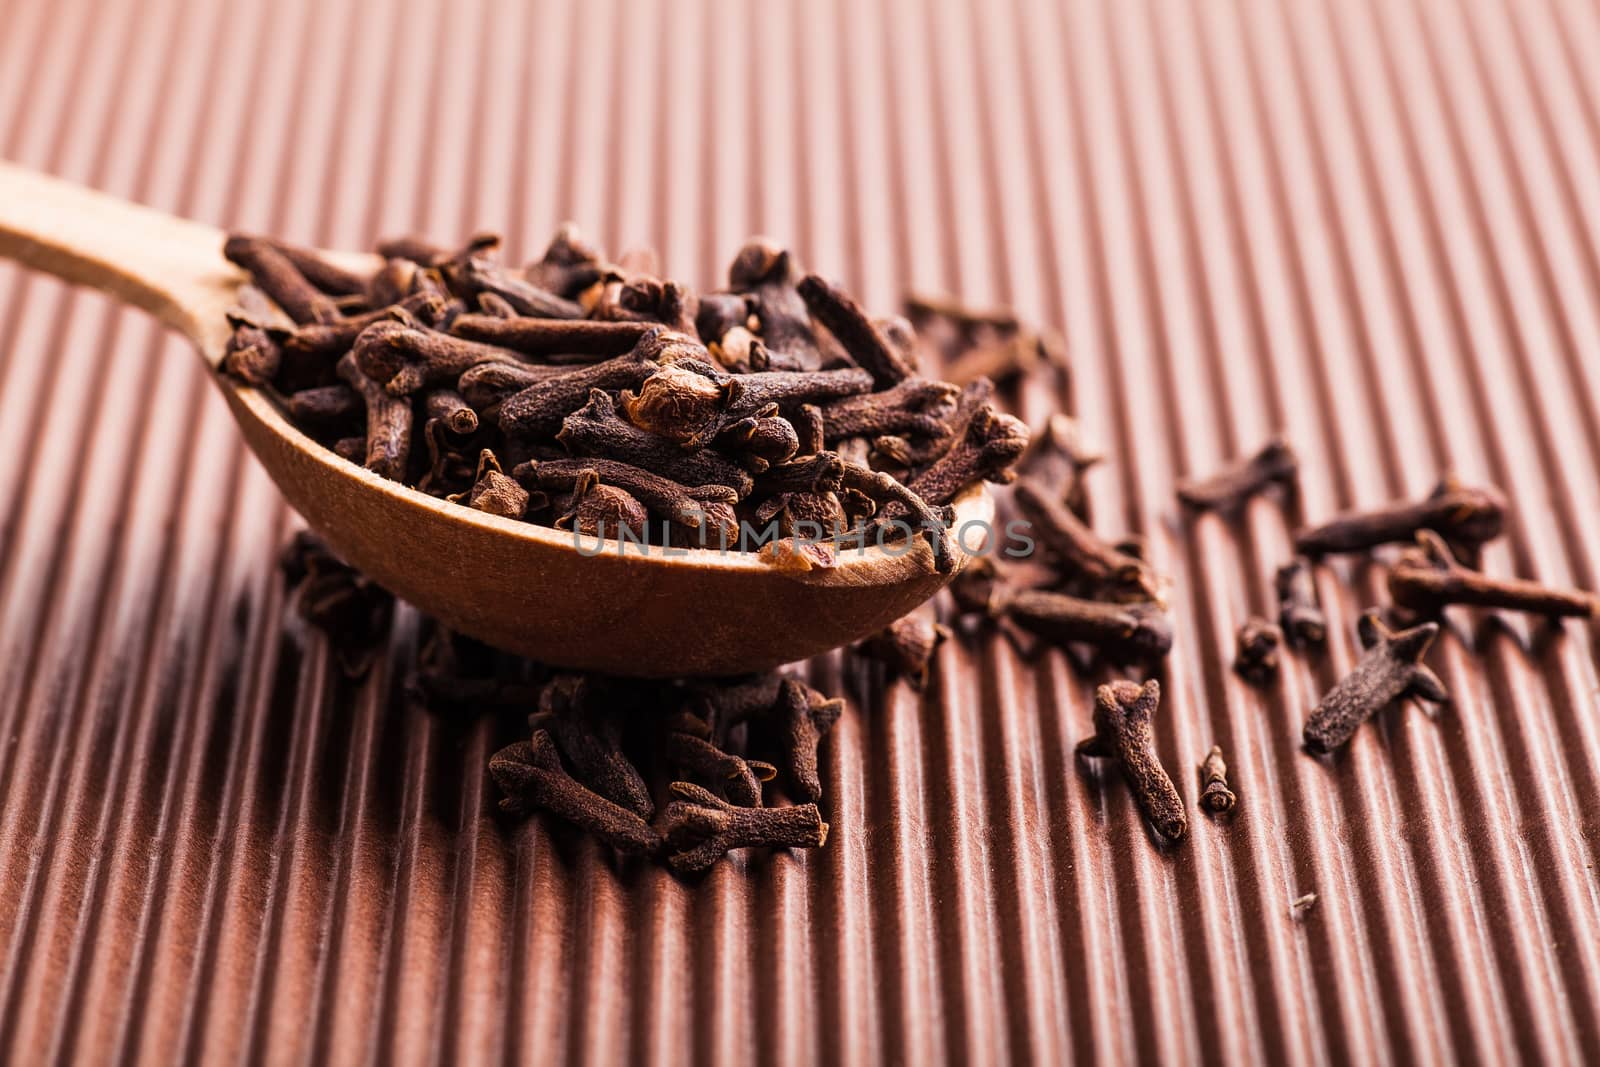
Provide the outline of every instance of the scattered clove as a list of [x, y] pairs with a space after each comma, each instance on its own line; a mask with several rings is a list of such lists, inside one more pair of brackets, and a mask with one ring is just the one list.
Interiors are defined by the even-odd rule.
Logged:
[[1249, 498], [1275, 485], [1281, 485], [1294, 492], [1298, 476], [1298, 459], [1287, 441], [1279, 437], [1271, 440], [1252, 456], [1231, 465], [1209, 477], [1181, 482], [1177, 490], [1178, 499], [1189, 508], [1198, 511], [1212, 510], [1226, 512], [1237, 510]]
[[1143, 814], [1157, 834], [1168, 842], [1177, 842], [1186, 834], [1187, 822], [1181, 798], [1159, 761], [1155, 748], [1151, 722], [1160, 700], [1160, 683], [1153, 679], [1140, 685], [1129, 681], [1119, 681], [1100, 686], [1097, 691], [1094, 716], [1095, 734], [1078, 745], [1077, 753], [1080, 757], [1112, 759], [1118, 764]]
[[1019, 510], [1031, 525], [1035, 536], [1051, 551], [1066, 580], [1085, 595], [1124, 602], [1141, 601], [1162, 602], [1162, 582], [1146, 561], [1105, 542], [1039, 485], [1027, 479], [1018, 479], [1013, 496]]
[[919, 693], [926, 687], [934, 653], [939, 643], [949, 636], [949, 630], [923, 610], [903, 617], [857, 646], [862, 654], [881, 661], [907, 681]]
[[1417, 532], [1418, 547], [1403, 554], [1388, 575], [1389, 591], [1397, 604], [1422, 615], [1438, 615], [1447, 604], [1462, 604], [1526, 612], [1551, 617], [1592, 617], [1600, 613], [1600, 598], [1587, 592], [1554, 588], [1527, 580], [1494, 578], [1458, 564], [1443, 537], [1429, 529]]
[[1245, 680], [1257, 686], [1264, 685], [1277, 675], [1279, 663], [1278, 651], [1283, 639], [1283, 632], [1278, 625], [1256, 616], [1251, 616], [1237, 630], [1234, 669]]
[[1234, 809], [1237, 801], [1236, 795], [1229, 787], [1227, 779], [1228, 769], [1220, 746], [1214, 745], [1199, 768], [1201, 788], [1200, 806], [1212, 815], [1217, 816], [1229, 813]]
[[739, 756], [724, 751], [707, 739], [691, 731], [675, 729], [666, 732], [663, 748], [666, 759], [679, 768], [706, 780], [719, 783], [727, 797], [732, 803], [748, 807], [760, 807], [762, 803], [761, 783], [774, 779], [778, 769], [765, 761], [748, 761]]
[[782, 741], [783, 753], [782, 767], [792, 788], [802, 797], [813, 802], [821, 798], [821, 788], [818, 767], [818, 748], [821, 738], [834, 727], [843, 710], [843, 701], [826, 699], [815, 690], [793, 679], [785, 679], [780, 686], [772, 712], [775, 728]]
[[1075, 641], [1092, 646], [1113, 662], [1123, 664], [1144, 664], [1159, 660], [1169, 654], [1173, 639], [1170, 621], [1165, 611], [1152, 601], [1122, 604], [1078, 598], [1044, 590], [1027, 590], [995, 593], [988, 611], [1056, 645]]
[[1396, 633], [1384, 626], [1375, 610], [1361, 616], [1358, 633], [1366, 652], [1353, 671], [1328, 692], [1312, 713], [1303, 730], [1305, 748], [1314, 753], [1327, 753], [1346, 745], [1362, 723], [1395, 700], [1409, 696], [1437, 703], [1450, 699], [1440, 679], [1419, 661], [1438, 633], [1438, 623], [1428, 622]]
[[1089, 508], [1085, 475], [1088, 470], [1102, 462], [1104, 455], [1085, 444], [1078, 419], [1056, 412], [1050, 416], [1042, 430], [1031, 434], [1029, 448], [1018, 462], [1017, 471], [1037, 485], [1046, 486], [1065, 485], [1066, 489], [1058, 494], [1062, 503], [1086, 525], [1089, 521]]
[[553, 738], [565, 761], [573, 767], [576, 777], [601, 796], [647, 820], [655, 810], [642, 775], [621, 751], [621, 717], [614, 707], [604, 706], [596, 696], [596, 682], [583, 676], [567, 674], [553, 677], [542, 690], [538, 710], [530, 719], [536, 729], [543, 729]]
[[829, 828], [814, 803], [772, 808], [739, 807], [726, 802], [700, 786], [678, 781], [670, 787], [678, 798], [664, 807], [660, 821], [667, 865], [679, 875], [704, 872], [728, 851], [748, 847], [818, 848], [825, 844]]
[[1361, 551], [1383, 544], [1414, 541], [1419, 530], [1430, 529], [1440, 534], [1458, 558], [1476, 562], [1479, 546], [1500, 536], [1504, 528], [1505, 498], [1499, 489], [1466, 487], [1447, 475], [1423, 501], [1396, 504], [1366, 512], [1344, 513], [1321, 525], [1299, 531], [1295, 536], [1296, 551], [1308, 556]]
[[365, 676], [388, 639], [395, 600], [392, 595], [337, 558], [321, 539], [306, 529], [298, 532], [280, 557], [280, 566], [291, 588], [296, 611], [305, 621], [327, 635], [330, 646], [347, 678]]
[[1279, 624], [1290, 645], [1297, 647], [1320, 646], [1326, 642], [1327, 627], [1324, 615], [1318, 603], [1311, 563], [1303, 558], [1297, 558], [1278, 568], [1275, 577], [1275, 586], [1280, 605]]
[[535, 730], [530, 741], [515, 743], [497, 752], [490, 760], [490, 772], [504, 795], [500, 806], [508, 812], [547, 811], [572, 823], [622, 853], [653, 853], [661, 846], [661, 834], [636, 813], [618, 805], [576, 781], [563, 768], [555, 744], [547, 730]]

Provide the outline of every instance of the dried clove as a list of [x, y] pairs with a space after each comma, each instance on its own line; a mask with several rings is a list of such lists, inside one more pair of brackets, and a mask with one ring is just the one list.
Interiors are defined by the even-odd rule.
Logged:
[[318, 290], [274, 244], [261, 238], [242, 235], [231, 235], [224, 244], [224, 256], [249, 273], [255, 286], [264, 292], [296, 323], [331, 322], [339, 318], [340, 313], [333, 300]]
[[1020, 329], [1021, 325], [1015, 313], [1009, 309], [1001, 307], [979, 307], [966, 304], [949, 295], [930, 293], [907, 293], [904, 298], [905, 311], [914, 324], [933, 319], [944, 319], [964, 328], [987, 327], [999, 332], [1012, 332]]
[[296, 421], [320, 425], [337, 425], [365, 415], [365, 404], [361, 395], [349, 386], [342, 384], [309, 388], [298, 391], [285, 398], [285, 407]]
[[324, 293], [339, 296], [355, 296], [366, 293], [367, 283], [363, 277], [332, 262], [318, 251], [277, 241], [257, 238], [264, 241], [287, 260], [307, 282]]
[[337, 363], [337, 374], [362, 397], [366, 411], [367, 427], [367, 442], [364, 466], [385, 478], [400, 479], [405, 473], [410, 457], [412, 421], [412, 408], [407, 400], [393, 396], [359, 369], [353, 353], [346, 353]]
[[1010, 470], [1027, 446], [1028, 430], [1020, 420], [986, 406], [975, 413], [960, 441], [934, 464], [910, 483], [910, 490], [931, 505], [949, 504], [969, 486], [985, 481], [1005, 482], [1012, 477]]
[[918, 612], [900, 618], [883, 630], [862, 642], [858, 648], [863, 654], [883, 662], [905, 679], [917, 691], [922, 691], [926, 686], [934, 653], [938, 645], [949, 636], [949, 630], [925, 612]]
[[530, 720], [534, 727], [548, 732], [578, 780], [603, 797], [648, 821], [655, 809], [642, 776], [621, 750], [621, 719], [616, 709], [597, 700], [595, 682], [581, 675], [564, 674], [553, 677], [542, 690], [538, 710]]
[[1504, 528], [1505, 498], [1499, 489], [1466, 487], [1447, 475], [1423, 501], [1395, 504], [1370, 511], [1345, 513], [1321, 525], [1299, 531], [1295, 536], [1296, 551], [1314, 557], [1332, 553], [1354, 552], [1389, 543], [1413, 541], [1420, 530], [1431, 529], [1441, 535], [1459, 559], [1475, 561], [1481, 544], [1499, 537]]
[[547, 730], [537, 729], [529, 742], [518, 742], [498, 751], [490, 760], [489, 769], [504, 796], [500, 807], [509, 812], [546, 811], [570, 822], [622, 853], [654, 853], [661, 845], [661, 834], [639, 815], [603, 797], [571, 777], [563, 767], [554, 742]]
[[814, 274], [801, 279], [797, 289], [811, 315], [831, 332], [858, 366], [868, 371], [879, 389], [887, 389], [911, 375], [912, 371], [895, 351], [879, 328], [864, 313], [856, 302], [841, 290]]
[[1550, 617], [1592, 617], [1600, 613], [1600, 598], [1584, 591], [1560, 589], [1525, 580], [1494, 578], [1458, 564], [1443, 538], [1429, 529], [1417, 532], [1418, 547], [1403, 554], [1388, 575], [1389, 590], [1396, 603], [1419, 614], [1435, 615], [1452, 603], [1527, 612]]
[[881, 505], [893, 503], [916, 520], [917, 526], [932, 551], [934, 569], [940, 573], [950, 573], [955, 567], [955, 555], [944, 518], [936, 513], [925, 498], [885, 473], [873, 471], [861, 464], [843, 462], [836, 490], [857, 492]]
[[301, 529], [280, 557], [280, 566], [293, 589], [292, 594], [298, 616], [327, 635], [330, 645], [347, 677], [365, 676], [388, 637], [393, 613], [394, 597], [356, 570], [341, 562], [315, 534]]
[[402, 322], [390, 320], [376, 323], [362, 331], [355, 342], [353, 352], [362, 371], [374, 380], [383, 382], [390, 395], [405, 396], [429, 387], [454, 386], [463, 373], [483, 363], [516, 363], [517, 357], [506, 350], [408, 326]]
[[502, 431], [512, 437], [550, 437], [558, 432], [566, 416], [582, 406], [595, 388], [608, 390], [636, 388], [658, 370], [651, 341], [653, 335], [649, 335], [627, 354], [540, 380], [502, 402], [499, 412], [499, 424]]
[[686, 451], [670, 440], [634, 425], [621, 417], [611, 396], [602, 389], [591, 390], [588, 403], [565, 418], [557, 439], [576, 456], [615, 459], [687, 486], [720, 485], [732, 488], [740, 500], [753, 489], [753, 478], [734, 462], [709, 449]]
[[817, 848], [825, 843], [829, 828], [814, 803], [772, 808], [736, 807], [699, 786], [677, 781], [670, 786], [678, 798], [665, 807], [659, 820], [668, 866], [678, 874], [705, 872], [726, 852], [747, 847]]
[[730, 287], [745, 297], [749, 315], [755, 318], [754, 329], [768, 348], [792, 358], [801, 370], [816, 370], [823, 364], [821, 346], [812, 326], [811, 315], [796, 286], [803, 272], [791, 253], [764, 239], [756, 238], [747, 243], [737, 254], [729, 269]]
[[739, 535], [736, 522], [731, 527], [708, 507], [714, 503], [733, 503], [737, 496], [735, 490], [721, 485], [689, 487], [618, 461], [597, 458], [531, 461], [516, 468], [512, 474], [524, 484], [532, 482], [545, 489], [571, 489], [587, 476], [597, 476], [601, 482], [623, 489], [650, 510], [666, 520], [705, 535], [716, 535], [707, 543], [729, 545], [737, 542]]
[[309, 323], [298, 327], [285, 340], [285, 349], [296, 355], [330, 360], [354, 345], [362, 332], [379, 322], [396, 321], [432, 324], [443, 320], [447, 303], [434, 293], [418, 293], [379, 309], [327, 323]]
[[639, 321], [604, 321], [518, 317], [510, 318], [468, 314], [459, 316], [451, 325], [451, 333], [465, 339], [512, 350], [526, 357], [549, 359], [561, 356], [582, 356], [577, 362], [592, 362], [596, 359], [610, 358], [629, 352], [652, 327], [650, 323]]
[[480, 454], [472, 486], [465, 494], [452, 495], [449, 499], [453, 502], [465, 504], [473, 509], [507, 518], [521, 518], [529, 502], [529, 493], [514, 479], [504, 473], [492, 450], [483, 449]]
[[772, 712], [783, 749], [782, 767], [790, 784], [799, 795], [813, 802], [821, 798], [821, 787], [818, 766], [818, 748], [821, 738], [833, 728], [843, 711], [843, 700], [826, 699], [814, 689], [793, 679], [785, 679], [780, 685]]
[[761, 783], [773, 779], [777, 773], [776, 767], [762, 761], [749, 761], [724, 751], [710, 741], [688, 730], [673, 729], [666, 732], [663, 748], [666, 759], [680, 768], [709, 781], [719, 783], [730, 802], [748, 807], [760, 807], [762, 803]]
[[1179, 841], [1187, 831], [1187, 821], [1181, 798], [1159, 760], [1155, 747], [1151, 724], [1160, 699], [1160, 683], [1153, 679], [1142, 684], [1118, 680], [1097, 689], [1094, 716], [1095, 734], [1078, 745], [1077, 754], [1081, 757], [1112, 759], [1118, 764], [1142, 812], [1157, 834], [1169, 842]]
[[828, 403], [821, 413], [824, 419], [826, 441], [830, 443], [851, 437], [875, 437], [885, 435], [916, 435], [924, 437], [936, 436], [946, 429], [945, 421], [954, 410], [959, 391], [952, 383], [911, 377], [882, 392], [857, 394]]
[[1347, 744], [1361, 724], [1391, 702], [1408, 696], [1440, 704], [1450, 698], [1439, 678], [1419, 661], [1438, 633], [1438, 623], [1429, 622], [1395, 633], [1382, 624], [1377, 611], [1369, 611], [1360, 618], [1359, 635], [1366, 652], [1353, 670], [1322, 698], [1303, 729], [1304, 746], [1313, 753], [1328, 753]]
[[462, 252], [438, 264], [451, 289], [473, 298], [488, 291], [510, 305], [521, 315], [539, 318], [560, 319], [579, 319], [584, 317], [585, 309], [578, 303], [565, 299], [526, 280], [514, 277], [492, 268], [479, 256]]
[[435, 389], [426, 395], [424, 405], [426, 420], [439, 420], [454, 434], [464, 437], [475, 433], [480, 426], [477, 413], [458, 392], [451, 389]]
[[600, 253], [583, 239], [574, 223], [568, 222], [561, 225], [541, 259], [527, 268], [524, 272], [528, 280], [539, 287], [566, 299], [576, 299], [586, 290], [600, 281], [607, 271]]
[[1231, 465], [1209, 477], [1181, 482], [1177, 490], [1178, 499], [1189, 508], [1198, 511], [1213, 510], [1227, 512], [1236, 510], [1249, 498], [1275, 485], [1282, 485], [1293, 493], [1298, 479], [1298, 459], [1288, 442], [1280, 437], [1271, 440], [1252, 456]]
[[1312, 566], [1306, 559], [1296, 558], [1278, 568], [1275, 577], [1275, 587], [1280, 606], [1279, 615], [1280, 625], [1290, 644], [1296, 647], [1321, 646], [1326, 642], [1327, 628], [1326, 621], [1317, 599]]
[[1028, 589], [1014, 592], [992, 591], [988, 611], [1055, 645], [1073, 642], [1091, 645], [1115, 663], [1147, 663], [1167, 656], [1172, 646], [1173, 638], [1170, 620], [1164, 610], [1154, 602], [1113, 603], [1083, 599], [1049, 591]]
[[1088, 595], [1126, 602], [1149, 600], [1161, 603], [1162, 597], [1161, 580], [1146, 562], [1105, 542], [1040, 486], [1027, 479], [1018, 479], [1014, 489], [1013, 498], [1022, 514], [1032, 525], [1034, 534], [1052, 553], [1066, 580]]
[[1199, 768], [1201, 785], [1200, 806], [1214, 816], [1226, 814], [1234, 809], [1237, 799], [1235, 794], [1229, 787], [1227, 777], [1228, 769], [1220, 746], [1214, 745]]
[[1278, 651], [1283, 639], [1283, 632], [1278, 625], [1256, 616], [1251, 616], [1237, 630], [1234, 669], [1245, 680], [1255, 685], [1264, 685], [1277, 675], [1279, 663]]
[[648, 513], [644, 506], [628, 492], [615, 486], [600, 484], [598, 475], [575, 487], [571, 503], [555, 521], [556, 529], [571, 530], [585, 537], [618, 539], [641, 536], [647, 527]]
[[1065, 490], [1059, 494], [1063, 504], [1086, 525], [1090, 521], [1085, 473], [1104, 460], [1104, 455], [1085, 444], [1078, 420], [1065, 414], [1057, 413], [1050, 416], [1041, 431], [1030, 434], [1030, 446], [1018, 463], [1017, 470], [1038, 485], [1066, 484]]
[[221, 367], [223, 371], [244, 384], [260, 388], [270, 386], [279, 374], [282, 366], [282, 349], [265, 330], [255, 326], [241, 325], [235, 327], [225, 347]]
[[526, 390], [532, 389], [553, 378], [570, 372], [571, 368], [557, 365], [531, 365], [493, 362], [478, 365], [463, 373], [457, 383], [457, 389], [469, 405], [479, 414], [481, 423], [497, 423], [499, 410], [504, 401]]
[[706, 725], [705, 737], [715, 740], [724, 737], [734, 726], [770, 712], [776, 707], [786, 679], [783, 674], [769, 673], [741, 680], [702, 680], [689, 683], [688, 687], [692, 697], [691, 705]]

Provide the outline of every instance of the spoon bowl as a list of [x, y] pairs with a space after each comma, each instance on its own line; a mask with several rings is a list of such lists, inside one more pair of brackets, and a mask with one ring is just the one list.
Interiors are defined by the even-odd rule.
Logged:
[[[564, 667], [644, 677], [723, 675], [760, 671], [823, 652], [873, 633], [934, 595], [969, 559], [955, 537], [956, 567], [938, 574], [924, 540], [840, 551], [836, 567], [795, 573], [777, 569], [748, 552], [676, 549], [575, 539], [571, 533], [495, 516], [426, 495], [341, 458], [298, 430], [268, 395], [216, 373], [230, 332], [226, 317], [247, 277], [224, 258], [222, 231], [0, 162], [0, 254], [65, 280], [95, 288], [149, 312], [187, 337], [206, 361], [247, 443], [288, 501], [342, 558], [387, 589], [453, 628], [502, 649]], [[955, 530], [993, 521], [993, 502], [981, 485], [955, 501]], [[372, 271], [380, 262], [371, 254], [324, 253], [350, 270]]]

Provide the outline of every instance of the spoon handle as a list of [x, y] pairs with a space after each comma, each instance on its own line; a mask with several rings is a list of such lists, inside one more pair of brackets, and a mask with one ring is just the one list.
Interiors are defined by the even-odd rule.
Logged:
[[69, 282], [94, 288], [147, 311], [193, 340], [203, 351], [213, 351], [225, 326], [221, 313], [229, 304], [243, 276], [221, 255], [225, 235], [214, 227], [177, 217], [0, 160], [0, 254]]

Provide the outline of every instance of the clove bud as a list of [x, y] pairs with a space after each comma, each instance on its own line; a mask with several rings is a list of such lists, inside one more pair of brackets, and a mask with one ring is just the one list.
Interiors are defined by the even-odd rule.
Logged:
[[1376, 611], [1369, 611], [1360, 618], [1359, 635], [1366, 652], [1353, 671], [1328, 692], [1312, 713], [1303, 730], [1304, 746], [1313, 753], [1327, 753], [1346, 745], [1362, 723], [1396, 699], [1411, 696], [1432, 702], [1445, 702], [1450, 698], [1439, 678], [1419, 661], [1438, 633], [1438, 623], [1428, 622], [1396, 633], [1383, 625]]
[[1429, 529], [1417, 532], [1418, 548], [1405, 552], [1387, 576], [1390, 593], [1397, 604], [1423, 615], [1437, 615], [1446, 605], [1461, 604], [1520, 611], [1552, 617], [1591, 617], [1600, 612], [1600, 598], [1584, 591], [1559, 589], [1526, 580], [1493, 578], [1458, 564], [1443, 538]]
[[1186, 834], [1187, 822], [1181, 798], [1156, 754], [1151, 722], [1160, 700], [1160, 683], [1153, 679], [1141, 685], [1128, 681], [1119, 681], [1100, 686], [1096, 693], [1094, 717], [1095, 734], [1079, 744], [1076, 751], [1080, 757], [1112, 759], [1119, 766], [1142, 812], [1157, 834], [1169, 842], [1179, 841]]

